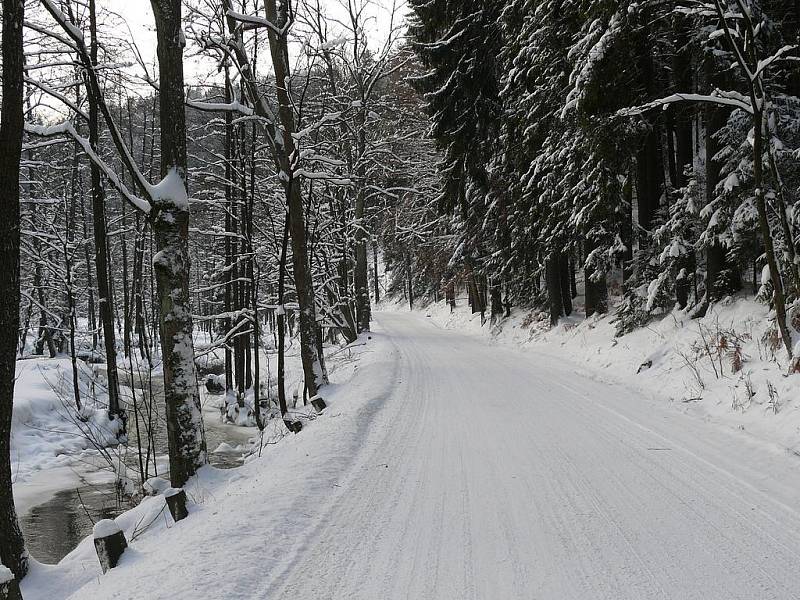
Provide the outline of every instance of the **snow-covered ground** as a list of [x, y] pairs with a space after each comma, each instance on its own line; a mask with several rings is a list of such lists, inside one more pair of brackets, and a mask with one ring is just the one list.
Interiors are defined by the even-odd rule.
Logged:
[[[336, 492], [336, 482], [354, 458], [373, 415], [389, 387], [393, 368], [391, 345], [378, 333], [369, 340], [360, 340], [347, 349], [338, 350], [329, 358], [328, 368], [333, 384], [324, 390], [329, 407], [322, 416], [314, 418], [312, 407], [296, 409], [306, 424], [301, 434], [280, 436], [283, 426], [274, 420], [268, 427], [261, 455], [252, 456], [245, 465], [231, 471], [207, 467], [186, 487], [191, 499], [190, 518], [175, 526], [165, 509], [163, 495], [145, 498], [140, 505], [117, 518], [131, 544], [118, 568], [102, 578], [91, 538], [87, 538], [56, 567], [34, 563], [30, 574], [23, 583], [25, 599], [154, 598], [196, 598], [202, 589], [205, 597], [227, 597], [223, 590], [259, 584], [248, 575], [257, 563], [272, 563], [313, 524], [318, 508]], [[367, 377], [354, 376], [357, 370], [367, 370]], [[119, 576], [123, 579], [111, 582], [110, 578]], [[246, 594], [232, 598], [257, 597]]]
[[43, 502], [54, 492], [76, 484], [81, 477], [96, 481], [113, 479], [113, 475], [102, 470], [107, 465], [94, 448], [92, 440], [106, 445], [115, 440], [116, 429], [107, 418], [107, 398], [99, 385], [93, 390], [91, 369], [81, 361], [79, 365], [79, 379], [83, 405], [80, 420], [73, 404], [72, 370], [69, 358], [33, 358], [17, 361], [11, 444], [12, 471], [16, 507], [19, 513], [24, 513], [32, 506]]
[[[117, 426], [107, 417], [106, 368], [104, 363], [88, 364], [82, 360], [77, 360], [82, 408], [77, 412], [74, 402], [71, 361], [67, 355], [50, 358], [26, 353], [26, 358], [17, 361], [11, 447], [15, 500], [18, 512], [25, 513], [34, 505], [44, 503], [53, 493], [83, 481], [96, 482], [114, 480], [113, 469], [97, 450], [98, 446], [107, 448], [116, 444]], [[133, 381], [139, 401], [152, 376], [154, 395], [161, 406], [162, 373], [160, 361], [156, 359], [152, 371], [142, 359], [127, 359], [119, 353], [118, 361], [122, 400], [129, 405], [129, 432], [134, 436], [129, 373], [134, 372]], [[297, 344], [290, 346], [287, 351], [286, 386], [290, 404], [302, 380]], [[220, 417], [220, 407], [225, 405], [226, 397], [207, 394], [201, 381], [201, 395], [207, 425], [215, 426]], [[276, 354], [261, 352], [262, 387], [276, 397]], [[244, 414], [232, 416], [242, 430], [231, 434], [232, 441], [245, 439], [256, 431], [254, 417]], [[222, 351], [204, 352], [200, 362], [203, 366], [222, 361]], [[211, 341], [200, 331], [195, 338], [200, 352]], [[231, 452], [239, 446], [215, 444], [209, 452]], [[252, 406], [252, 389], [246, 399]]]
[[[544, 335], [537, 347], [522, 351], [441, 327], [450, 317], [433, 307], [430, 313], [377, 313], [378, 332], [340, 355], [325, 395], [331, 407], [296, 436], [286, 436], [234, 471], [206, 468], [188, 487], [192, 501], [190, 518], [175, 525], [165, 512], [163, 496], [152, 497], [116, 520], [132, 542], [119, 567], [102, 576], [89, 538], [55, 568], [36, 565], [22, 586], [26, 599], [171, 599], [349, 599], [576, 598], [785, 599], [796, 597], [800, 575], [794, 567], [800, 548], [800, 512], [796, 509], [800, 479], [800, 458], [708, 416], [679, 402], [665, 401], [671, 381], [661, 383], [665, 395], [631, 386], [640, 350], [631, 348], [628, 363], [611, 353], [605, 370], [575, 363], [597, 352], [588, 342], [567, 342], [574, 329]], [[671, 355], [652, 346], [651, 386]], [[599, 381], [604, 370], [608, 380], [623, 378], [624, 384]], [[793, 408], [788, 399], [775, 418]]]
[[[540, 312], [514, 308], [511, 316], [492, 328], [462, 302], [453, 311], [443, 302], [434, 303], [420, 310], [439, 326], [484, 337], [489, 343], [505, 345], [562, 358], [569, 364], [580, 365], [581, 372], [600, 381], [624, 384], [649, 399], [670, 404], [676, 409], [739, 431], [743, 437], [751, 435], [790, 452], [800, 454], [800, 375], [788, 374], [789, 363], [782, 348], [775, 350], [768, 336], [768, 309], [751, 298], [728, 299], [713, 306], [703, 319], [694, 319], [677, 310], [619, 338], [615, 337], [614, 316], [584, 318], [577, 316], [564, 319], [553, 329]], [[405, 310], [404, 305], [390, 304], [388, 310]]]

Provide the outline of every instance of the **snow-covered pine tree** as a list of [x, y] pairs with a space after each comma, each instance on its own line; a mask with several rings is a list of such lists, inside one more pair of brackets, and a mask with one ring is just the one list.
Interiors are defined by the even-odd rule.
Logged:
[[[587, 313], [604, 312], [607, 308], [605, 278], [624, 248], [620, 237], [622, 224], [628, 216], [622, 196], [622, 178], [631, 158], [625, 147], [627, 130], [608, 116], [614, 111], [612, 86], [620, 85], [622, 75], [590, 63], [588, 50], [600, 35], [602, 19], [598, 8], [551, 2], [536, 4], [523, 0], [511, 2], [504, 16], [507, 43], [503, 56], [506, 67], [502, 93], [504, 103], [503, 134], [505, 179], [513, 190], [514, 204], [509, 265], [515, 270], [541, 257], [551, 266], [548, 277], [563, 283], [548, 285], [551, 297], [561, 290], [561, 299], [550, 297], [551, 321], [571, 310], [569, 286], [563, 285], [571, 276], [560, 257], [568, 253], [580, 261], [584, 269]], [[563, 89], [579, 88], [579, 94], [564, 97]], [[616, 51], [618, 43], [602, 50], [609, 53]]]
[[[487, 246], [484, 234], [488, 213], [496, 208], [502, 213], [502, 206], [491, 195], [491, 173], [489, 167], [497, 151], [498, 128], [501, 109], [499, 98], [499, 63], [497, 59], [502, 46], [500, 19], [505, 4], [504, 0], [487, 0], [477, 5], [473, 1], [411, 0], [412, 18], [410, 29], [412, 44], [426, 70], [416, 81], [416, 86], [423, 92], [427, 111], [431, 118], [430, 133], [443, 153], [440, 169], [442, 190], [438, 200], [440, 211], [460, 213], [462, 228], [456, 253], [451, 262], [464, 264], [474, 310], [483, 312], [485, 306], [479, 278], [491, 277], [495, 286], [499, 283], [498, 273], [487, 271], [486, 259], [495, 249]], [[502, 227], [501, 220], [493, 223]]]
[[[728, 89], [713, 89], [710, 94], [674, 93], [657, 99], [642, 107], [624, 112], [628, 114], [641, 114], [648, 109], [667, 107], [680, 102], [706, 103], [722, 107], [733, 107], [745, 114], [751, 125], [746, 138], [751, 149], [744, 171], [752, 171], [753, 185], [753, 201], [756, 211], [760, 241], [763, 245], [771, 288], [770, 298], [774, 306], [778, 332], [790, 357], [793, 353], [791, 334], [787, 325], [787, 297], [791, 299], [800, 279], [795, 261], [794, 232], [788, 214], [787, 198], [782, 185], [778, 184], [778, 194], [766, 190], [771, 175], [778, 182], [782, 181], [780, 172], [775, 169], [775, 153], [772, 147], [774, 123], [774, 100], [776, 87], [787, 80], [780, 67], [794, 46], [776, 43], [775, 28], [764, 5], [746, 0], [714, 0], [697, 4], [678, 5], [676, 12], [696, 18], [696, 26], [710, 43], [720, 40], [722, 51], [730, 53], [733, 77]], [[775, 248], [782, 235], [784, 240], [784, 257]], [[712, 244], [717, 243], [712, 236], [708, 236]], [[711, 215], [710, 203], [705, 213]], [[714, 264], [713, 275], [719, 265]], [[709, 222], [715, 224], [713, 215]]]

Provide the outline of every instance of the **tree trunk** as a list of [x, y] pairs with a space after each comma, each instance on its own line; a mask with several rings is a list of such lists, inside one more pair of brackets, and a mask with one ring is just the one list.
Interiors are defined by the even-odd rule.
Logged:
[[[608, 293], [605, 273], [599, 273], [592, 268], [584, 268], [585, 290], [585, 307], [586, 317], [596, 314], [605, 314], [608, 310]], [[594, 247], [587, 247], [587, 251], [592, 251]], [[595, 244], [590, 245], [595, 246]]]
[[604, 273], [595, 280], [592, 278], [597, 275], [587, 270], [585, 286], [586, 290], [586, 316], [588, 317], [594, 314], [604, 314], [608, 312], [608, 295], [606, 277]]
[[[253, 313], [253, 350], [254, 354], [253, 373], [254, 378], [253, 385], [253, 409], [257, 426], [260, 432], [266, 427], [261, 414], [260, 397], [260, 358], [261, 336], [259, 315], [258, 308], [258, 290], [253, 277], [250, 288], [251, 292], [251, 301]], [[252, 246], [250, 249], [252, 255]]]
[[500, 282], [495, 282], [490, 287], [490, 296], [491, 322], [493, 323], [501, 318], [504, 313], [504, 309], [502, 299], [502, 290]]
[[50, 358], [54, 358], [56, 354], [48, 322], [46, 307], [47, 303], [44, 291], [44, 284], [42, 272], [42, 266], [43, 258], [41, 254], [41, 248], [38, 238], [34, 236], [33, 246], [36, 256], [36, 264], [34, 269], [33, 284], [35, 290], [36, 290], [39, 309], [39, 325], [36, 340], [34, 347], [34, 354], [41, 355], [44, 353], [44, 347], [46, 342]]
[[570, 298], [574, 300], [578, 297], [576, 272], [575, 257], [569, 257], [569, 271], [570, 293]]
[[753, 101], [754, 109], [753, 116], [754, 134], [753, 147], [754, 169], [754, 183], [759, 225], [761, 232], [773, 287], [773, 299], [778, 329], [790, 359], [793, 357], [793, 350], [791, 336], [788, 330], [786, 320], [786, 309], [783, 284], [775, 252], [767, 214], [763, 188], [763, 113], [757, 107], [758, 103]]
[[[225, 136], [224, 141], [225, 163], [225, 216], [224, 259], [224, 310], [225, 316], [223, 320], [224, 336], [230, 335], [232, 324], [231, 314], [233, 310], [233, 286], [232, 282], [233, 256], [232, 234], [234, 233], [233, 226], [233, 204], [231, 184], [233, 172], [232, 167], [232, 137], [233, 127], [231, 114], [228, 110], [225, 114]], [[233, 357], [230, 340], [226, 340], [224, 353], [225, 367], [225, 395], [233, 389]], [[231, 84], [228, 67], [225, 67], [225, 102], [229, 104], [232, 100]]]
[[[88, 298], [87, 305], [89, 327], [92, 333], [92, 350], [96, 350], [98, 346], [97, 325], [92, 268], [89, 245], [84, 242], [84, 261], [86, 266]], [[88, 234], [86, 209], [83, 192], [81, 194], [82, 231], [84, 239], [88, 239]], [[77, 174], [81, 193], [83, 191], [82, 178], [79, 170]], [[76, 156], [78, 152], [78, 146], [76, 142], [75, 148]]]
[[690, 293], [692, 289], [692, 282], [694, 278], [696, 263], [694, 251], [690, 250], [689, 254], [683, 255], [676, 260], [675, 288], [676, 298], [676, 303], [680, 309], [685, 309], [688, 305]]
[[623, 274], [623, 282], [627, 282], [632, 274], [633, 248], [634, 237], [633, 232], [633, 174], [629, 173], [626, 178], [622, 190], [625, 213], [625, 217], [622, 222], [620, 235], [625, 248], [621, 257]]
[[676, 158], [675, 139], [676, 135], [675, 112], [676, 106], [672, 105], [665, 112], [665, 132], [666, 146], [667, 169], [669, 176], [670, 185], [675, 188], [680, 187], [678, 175], [678, 168], [676, 165]]
[[409, 308], [413, 311], [414, 302], [413, 287], [413, 283], [411, 269], [411, 263], [410, 254], [408, 251], [405, 253], [405, 257], [406, 277], [407, 281], [406, 285], [408, 294]]
[[[737, 291], [741, 286], [741, 277], [738, 265], [730, 264], [727, 259], [725, 250], [716, 239], [706, 247], [706, 274], [704, 308], [699, 312], [704, 313], [709, 304], [721, 299], [725, 295]], [[705, 196], [706, 204], [710, 204], [714, 200], [716, 187], [720, 179], [720, 164], [713, 159], [720, 149], [719, 144], [714, 136], [726, 123], [730, 110], [711, 104], [707, 104], [703, 113], [705, 142]], [[707, 81], [705, 86], [709, 92], [718, 85], [725, 85], [725, 81], [719, 81], [719, 74], [715, 72], [712, 59], [707, 59], [704, 67]], [[723, 270], [729, 270], [731, 274], [730, 288], [725, 288], [719, 285], [719, 277]]]
[[[240, 232], [243, 216], [239, 199], [239, 188], [233, 187], [232, 194], [231, 210], [233, 226], [233, 231], [237, 236], [232, 243], [232, 267], [231, 271], [232, 281], [231, 285], [233, 309], [237, 316], [233, 324], [234, 336], [231, 341], [233, 348], [233, 365], [235, 396], [240, 408], [244, 406], [243, 394], [245, 390], [244, 351], [242, 329], [243, 331], [243, 319], [242, 310], [244, 306], [242, 302], [242, 293], [243, 283], [240, 279], [242, 275], [241, 264], [242, 253], [236, 240]], [[241, 149], [237, 143], [234, 151], [236, 159], [235, 163], [241, 170]]]
[[[664, 181], [664, 173], [661, 146], [660, 126], [657, 120], [651, 124], [651, 128], [645, 137], [636, 157], [637, 171], [637, 195], [638, 225], [647, 232], [651, 230], [654, 217], [659, 205]], [[639, 64], [643, 86], [649, 95], [657, 95], [660, 91], [655, 72], [655, 67], [650, 44], [650, 34], [649, 27], [645, 26], [639, 33]], [[640, 248], [646, 245], [646, 233], [637, 230], [636, 235], [639, 241]]]
[[365, 99], [362, 98], [362, 104], [359, 114], [359, 120], [360, 129], [358, 133], [358, 165], [356, 170], [357, 178], [357, 186], [355, 204], [355, 258], [354, 279], [356, 299], [356, 318], [359, 332], [370, 331], [371, 310], [368, 283], [367, 268], [367, 237], [365, 227], [365, 172], [364, 157], [366, 148], [365, 133], [363, 129], [365, 121]]
[[[692, 125], [694, 106], [678, 104], [671, 107], [674, 111], [674, 124], [677, 168], [676, 177], [673, 182], [676, 187], [684, 187], [689, 182], [684, 171], [687, 167], [691, 168], [694, 161], [694, 148], [692, 138]], [[683, 91], [696, 91], [693, 83], [691, 57], [689, 49], [690, 45], [687, 33], [686, 18], [676, 14], [675, 23], [677, 34], [676, 43], [677, 47], [673, 62], [673, 73], [676, 89]], [[688, 304], [696, 267], [696, 258], [693, 249], [676, 259], [676, 280], [675, 284], [676, 302], [681, 309], [685, 309]]]
[[10, 441], [15, 375], [17, 337], [19, 326], [20, 282], [19, 274], [20, 256], [20, 237], [19, 180], [23, 130], [24, 126], [23, 117], [23, 27], [24, 3], [19, 0], [3, 0], [2, 29], [2, 106], [0, 110], [0, 253], [4, 262], [0, 275], [0, 562], [11, 570], [18, 581], [23, 579], [28, 570], [28, 561], [13, 499], [11, 471]]
[[[695, 108], [691, 105], [680, 103], [672, 106], [674, 118], [676, 177], [673, 181], [674, 187], [684, 187], [688, 182], [683, 169], [693, 166], [694, 149], [692, 141], [692, 124]], [[676, 13], [673, 20], [676, 32], [676, 48], [673, 60], [672, 76], [674, 80], [674, 86], [677, 92], [695, 91], [694, 81], [692, 76], [693, 70], [689, 32], [690, 24], [687, 17]]]
[[570, 316], [573, 310], [570, 279], [570, 261], [569, 254], [565, 252], [561, 252], [559, 258], [559, 281], [561, 288], [561, 295], [563, 303], [563, 314], [566, 316]]
[[367, 252], [366, 243], [367, 237], [363, 229], [363, 223], [364, 205], [363, 194], [358, 193], [356, 204], [356, 222], [358, 223], [356, 231], [355, 248], [356, 262], [355, 260], [354, 278], [356, 297], [356, 309], [358, 328], [359, 332], [366, 332], [370, 330], [371, 310], [368, 284], [367, 267]]
[[[105, 197], [100, 168], [94, 161], [90, 161], [93, 219], [93, 226], [99, 310], [106, 356], [109, 404], [108, 413], [111, 420], [119, 418], [121, 422], [119, 432], [120, 436], [125, 433], [125, 417], [120, 405], [120, 398], [114, 325], [113, 302], [109, 286], [107, 227], [105, 209]], [[90, 144], [95, 152], [99, 153], [99, 99], [95, 97], [92, 86], [87, 85], [89, 92], [89, 128]], [[96, 31], [96, 19], [95, 0], [89, 0], [89, 9], [91, 43], [90, 48], [90, 55], [93, 66], [98, 64], [98, 47]]]
[[[77, 180], [79, 163], [77, 151], [73, 157], [70, 181], [70, 198], [66, 224], [66, 239], [63, 250], [65, 261], [65, 277], [66, 291], [69, 314], [69, 340], [73, 395], [77, 410], [81, 411], [81, 399], [79, 381], [79, 375], [76, 342], [77, 313], [74, 289], [73, 272], [76, 222]], [[79, 102], [80, 98], [75, 99]]]
[[180, 0], [151, 0], [156, 23], [160, 89], [161, 169], [162, 181], [154, 195], [151, 217], [158, 253], [152, 258], [156, 275], [160, 312], [160, 324], [171, 482], [173, 487], [181, 487], [207, 461], [199, 394], [194, 360], [193, 325], [189, 293], [189, 275], [190, 263], [188, 249], [189, 205], [186, 190], [186, 134], [184, 105], [183, 48], [185, 43], [182, 29]]
[[651, 230], [654, 217], [659, 205], [663, 180], [663, 170], [660, 158], [660, 150], [656, 125], [647, 135], [643, 146], [637, 155], [637, 193], [638, 225], [646, 232], [638, 231], [637, 235], [640, 248], [646, 245], [646, 236]]
[[795, 297], [800, 290], [800, 270], [798, 270], [794, 228], [788, 215], [787, 206], [791, 201], [786, 199], [784, 183], [776, 162], [770, 142], [767, 142], [767, 151], [770, 167], [777, 189], [777, 193], [774, 200], [775, 209], [778, 214], [783, 234], [786, 259], [791, 276], [791, 283], [786, 293], [790, 298]]
[[288, 215], [285, 216], [286, 220], [282, 239], [278, 278], [277, 336], [278, 340], [277, 347], [278, 351], [277, 366], [278, 399], [281, 415], [285, 420], [288, 410], [285, 391], [285, 327], [286, 315], [284, 305], [285, 278], [289, 228]]
[[240, 319], [243, 323], [242, 328], [243, 334], [237, 337], [242, 366], [241, 404], [243, 408], [245, 391], [252, 385], [252, 375], [251, 370], [252, 366], [250, 350], [250, 336], [247, 332], [250, 327], [248, 312], [246, 312], [249, 307], [249, 284], [247, 280], [247, 264], [251, 261], [245, 258], [247, 254], [246, 239], [247, 220], [250, 218], [248, 214], [247, 159], [246, 136], [246, 126], [241, 127], [239, 160], [241, 177], [241, 198], [238, 223], [239, 227], [238, 233], [239, 237], [239, 255], [237, 260], [239, 285], [239, 292], [238, 305], [240, 309]]
[[77, 355], [75, 335], [77, 315], [76, 314], [75, 297], [73, 288], [72, 263], [70, 256], [70, 250], [71, 244], [68, 242], [64, 244], [65, 268], [65, 279], [67, 299], [69, 315], [69, 341], [73, 396], [77, 410], [81, 411], [82, 405], [81, 401], [79, 373], [77, 361]]
[[[299, 312], [299, 326], [301, 342], [301, 354], [306, 390], [311, 397], [318, 395], [320, 387], [327, 383], [324, 373], [324, 357], [319, 354], [316, 347], [317, 333], [316, 310], [308, 251], [307, 236], [301, 186], [301, 181], [295, 177], [290, 160], [296, 149], [292, 135], [296, 132], [293, 103], [285, 86], [289, 79], [288, 58], [288, 45], [286, 32], [279, 35], [273, 28], [268, 28], [269, 42], [275, 77], [280, 120], [282, 127], [282, 135], [275, 135], [275, 141], [280, 167], [285, 176], [284, 185], [288, 206], [294, 275]], [[267, 0], [265, 4], [267, 19], [282, 29], [288, 22], [287, 3], [282, 2], [279, 11], [275, 0]]]
[[141, 358], [150, 361], [150, 354], [149, 345], [147, 339], [147, 329], [145, 311], [145, 305], [143, 296], [144, 288], [143, 280], [144, 270], [145, 235], [145, 227], [140, 224], [140, 218], [138, 213], [135, 220], [136, 237], [134, 249], [133, 280], [133, 310], [135, 311], [134, 324], [137, 334], [137, 342]]
[[564, 303], [562, 299], [562, 287], [559, 274], [560, 270], [559, 259], [559, 254], [554, 252], [546, 257], [545, 266], [545, 276], [549, 307], [550, 311], [550, 320], [551, 326], [557, 325], [559, 320], [564, 313]]
[[377, 305], [380, 301], [380, 286], [378, 270], [378, 245], [376, 240], [373, 240], [372, 244], [373, 256], [373, 270], [374, 276], [373, 280], [374, 284], [374, 301]]
[[[122, 257], [123, 306], [124, 327], [123, 330], [123, 346], [125, 358], [129, 358], [132, 350], [132, 332], [133, 328], [132, 313], [132, 291], [129, 276], [128, 240], [126, 236], [128, 226], [127, 203], [122, 201], [122, 233], [121, 237]], [[132, 102], [129, 96], [126, 99], [127, 114], [128, 146], [132, 153], [134, 147]], [[123, 177], [123, 182], [125, 172], [123, 164], [121, 170]]]
[[466, 271], [468, 290], [472, 312], [473, 314], [478, 313], [484, 314], [485, 308], [483, 298], [474, 272], [472, 260], [468, 258], [465, 260], [466, 266]]

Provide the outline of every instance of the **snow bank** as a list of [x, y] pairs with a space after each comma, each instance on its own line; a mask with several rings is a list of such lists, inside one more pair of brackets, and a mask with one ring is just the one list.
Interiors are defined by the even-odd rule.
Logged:
[[143, 487], [148, 494], [153, 495], [157, 495], [163, 493], [171, 487], [170, 482], [165, 479], [158, 477], [150, 477], [145, 483]]
[[[101, 386], [93, 385], [94, 376], [90, 368], [79, 362], [80, 388], [83, 406], [79, 414], [73, 403], [71, 360], [64, 357], [50, 359], [36, 357], [17, 361], [15, 392], [12, 423], [11, 448], [12, 471], [18, 510], [22, 513], [35, 503], [46, 501], [41, 494], [64, 487], [65, 480], [76, 481], [76, 475], [68, 468], [78, 460], [91, 460], [98, 455], [85, 431], [105, 446], [116, 443], [117, 423], [109, 421], [107, 411], [107, 397]], [[22, 490], [28, 484], [32, 484], [33, 490]]]

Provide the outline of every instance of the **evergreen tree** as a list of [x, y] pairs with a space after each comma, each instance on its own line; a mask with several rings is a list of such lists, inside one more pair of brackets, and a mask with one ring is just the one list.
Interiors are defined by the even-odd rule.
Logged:
[[413, 12], [410, 31], [414, 48], [427, 72], [416, 79], [416, 85], [423, 94], [426, 109], [431, 119], [430, 134], [441, 150], [441, 193], [438, 199], [439, 209], [444, 212], [458, 211], [461, 220], [460, 239], [452, 261], [464, 264], [474, 310], [484, 311], [480, 277], [485, 275], [485, 258], [495, 250], [488, 246], [483, 234], [488, 213], [498, 207], [502, 213], [502, 203], [495, 202], [490, 193], [492, 175], [489, 168], [497, 151], [498, 128], [501, 110], [499, 98], [499, 63], [497, 59], [502, 47], [500, 19], [504, 5], [503, 0], [488, 0], [477, 5], [469, 0], [450, 1], [442, 0], [412, 0], [410, 4]]

